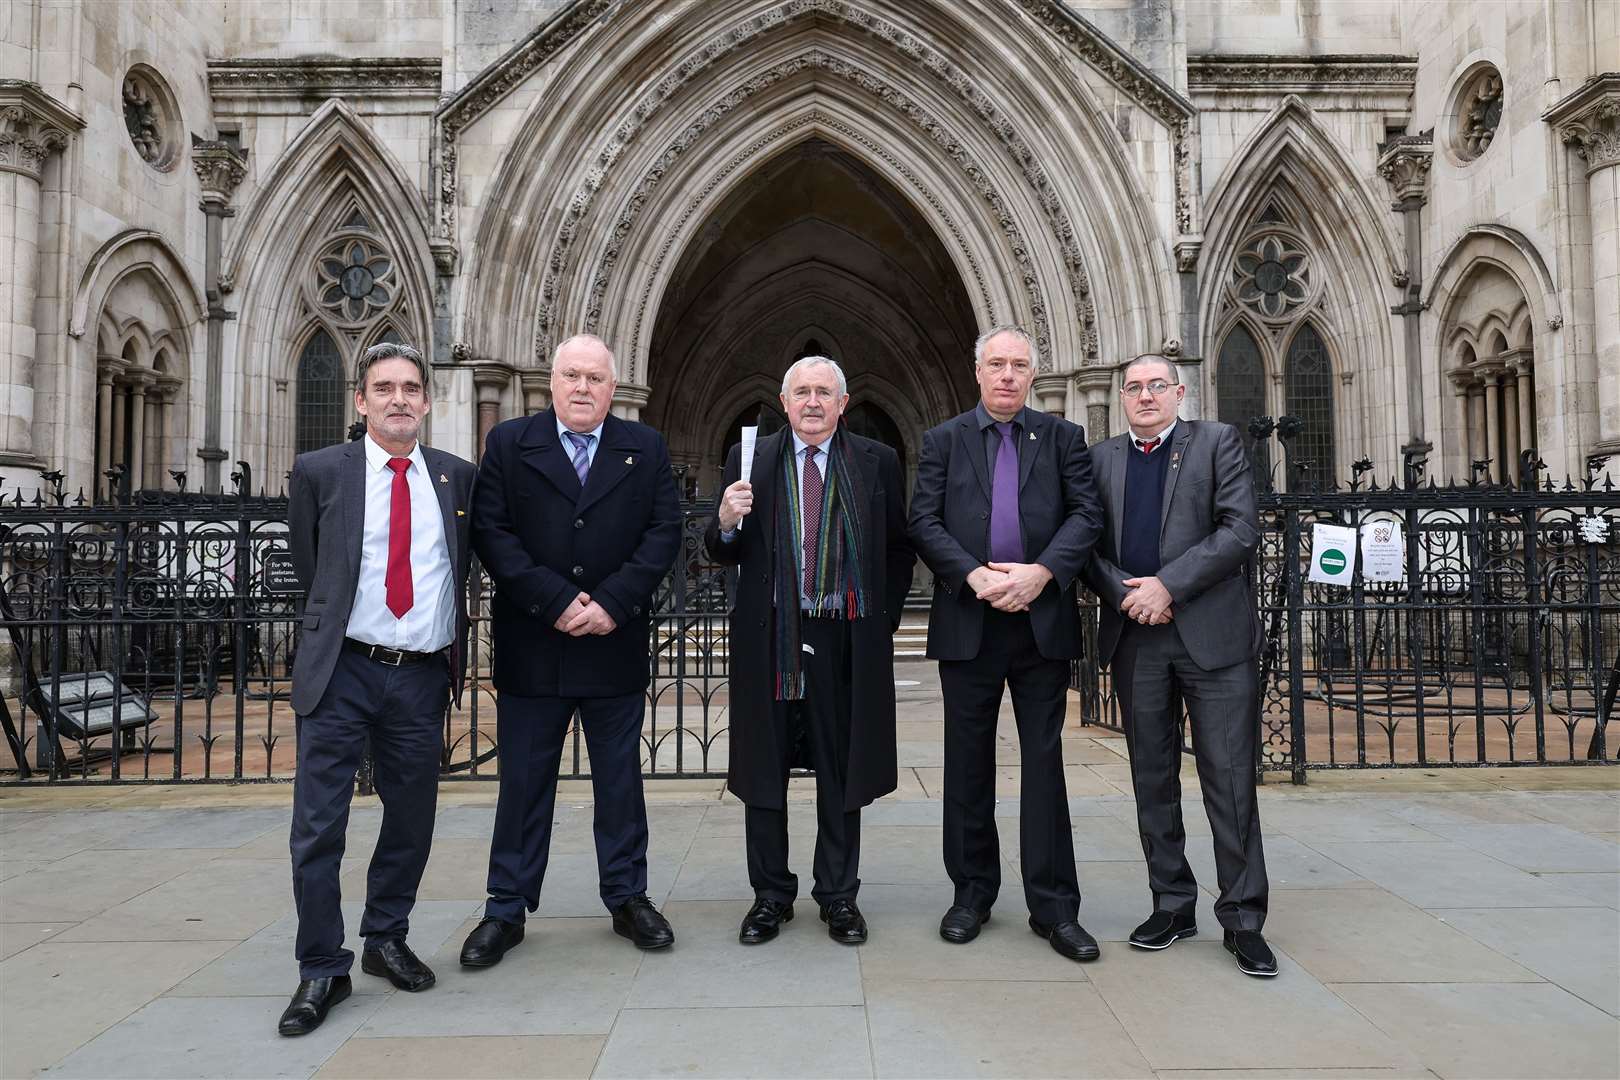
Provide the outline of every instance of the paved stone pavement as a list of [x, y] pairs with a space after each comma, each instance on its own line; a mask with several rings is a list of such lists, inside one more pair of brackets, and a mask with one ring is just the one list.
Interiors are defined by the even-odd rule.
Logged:
[[[548, 883], [527, 940], [492, 971], [462, 972], [455, 959], [478, 915], [495, 787], [447, 783], [410, 941], [440, 975], [436, 989], [410, 996], [355, 971], [356, 993], [311, 1037], [279, 1039], [274, 1023], [294, 985], [286, 786], [0, 789], [0, 1076], [74, 1077], [700, 1077], [987, 1076], [1620, 1077], [1620, 772], [1605, 768], [1442, 770], [1315, 775], [1307, 788], [1268, 783], [1261, 797], [1273, 891], [1268, 933], [1282, 968], [1274, 981], [1242, 977], [1222, 948], [1209, 902], [1215, 873], [1195, 778], [1185, 778], [1190, 856], [1205, 888], [1199, 936], [1158, 954], [1130, 950], [1123, 939], [1150, 908], [1121, 740], [1072, 724], [1065, 744], [1084, 924], [1104, 943], [1099, 963], [1071, 964], [1028, 931], [1018, 881], [1016, 736], [1008, 719], [1000, 745], [1005, 893], [981, 939], [965, 948], [940, 942], [935, 927], [951, 895], [940, 861], [939, 720], [932, 664], [904, 665], [900, 790], [864, 814], [861, 903], [873, 930], [867, 946], [848, 948], [827, 940], [808, 900], [812, 782], [795, 780], [792, 832], [805, 898], [778, 942], [745, 950], [734, 937], [748, 902], [740, 806], [711, 781], [651, 783], [651, 893], [677, 928], [674, 949], [644, 956], [613, 934], [596, 896], [588, 783], [564, 784]], [[344, 877], [352, 935], [380, 810], [372, 798], [355, 802]]]

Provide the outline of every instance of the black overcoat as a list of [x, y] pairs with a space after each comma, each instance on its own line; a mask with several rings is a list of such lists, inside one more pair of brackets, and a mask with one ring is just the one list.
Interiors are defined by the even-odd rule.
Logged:
[[[875, 611], [851, 624], [851, 699], [850, 744], [845, 787], [845, 811], [857, 809], [894, 790], [897, 784], [893, 634], [898, 627], [915, 560], [906, 532], [904, 483], [895, 451], [883, 444], [840, 430], [836, 436], [849, 458], [859, 490], [860, 525], [867, 544], [864, 572]], [[759, 440], [752, 467], [753, 509], [731, 541], [722, 541], [717, 520], [711, 521], [704, 540], [713, 559], [738, 566], [738, 579], [730, 631], [729, 789], [747, 804], [778, 809], [783, 807], [779, 749], [772, 717], [775, 672], [773, 607], [775, 594], [773, 548], [783, 452], [791, 452], [791, 434], [787, 428]], [[723, 488], [738, 480], [740, 453], [733, 447], [724, 469]]]

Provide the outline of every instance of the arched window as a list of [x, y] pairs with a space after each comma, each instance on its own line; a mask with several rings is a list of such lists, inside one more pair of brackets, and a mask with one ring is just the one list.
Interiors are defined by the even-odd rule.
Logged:
[[1333, 482], [1335, 456], [1333, 386], [1331, 364], [1325, 343], [1311, 322], [1300, 325], [1288, 348], [1284, 369], [1287, 412], [1305, 422], [1294, 444], [1292, 460], [1312, 463], [1309, 476], [1326, 485]]
[[347, 412], [344, 364], [334, 341], [324, 329], [318, 329], [310, 338], [301, 355], [297, 371], [296, 429], [296, 452], [301, 453], [339, 443], [344, 440]]
[[1258, 343], [1247, 327], [1241, 322], [1233, 326], [1221, 347], [1216, 373], [1218, 418], [1223, 422], [1232, 424], [1242, 431], [1246, 446], [1253, 441], [1247, 430], [1251, 418], [1269, 414], [1266, 404], [1265, 367]]

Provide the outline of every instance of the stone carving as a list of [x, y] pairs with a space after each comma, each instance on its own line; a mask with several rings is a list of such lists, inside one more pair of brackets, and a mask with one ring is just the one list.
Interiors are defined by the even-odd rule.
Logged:
[[396, 276], [392, 257], [373, 242], [363, 238], [350, 236], [329, 245], [316, 259], [315, 294], [321, 306], [341, 320], [359, 322], [376, 312], [385, 311], [394, 299]]
[[1293, 236], [1282, 232], [1269, 232], [1252, 238], [1246, 250], [1235, 259], [1231, 282], [1238, 300], [1268, 320], [1289, 319], [1308, 299], [1312, 284], [1310, 256]]
[[1566, 145], [1573, 147], [1586, 162], [1588, 174], [1620, 163], [1620, 74], [1610, 73], [1592, 80], [1549, 111], [1546, 117], [1557, 123], [1560, 136]]
[[44, 162], [51, 154], [67, 145], [73, 133], [83, 128], [84, 124], [79, 117], [51, 98], [36, 84], [20, 80], [0, 79], [0, 170], [19, 173], [39, 182]]
[[315, 96], [321, 98], [351, 94], [391, 96], [437, 95], [441, 85], [441, 62], [438, 58], [282, 59], [215, 59], [208, 63], [209, 92], [217, 101], [237, 98], [294, 97]]
[[246, 176], [246, 152], [229, 142], [203, 140], [193, 135], [191, 158], [193, 167], [201, 182], [203, 203], [219, 206], [228, 204], [236, 188]]
[[1416, 86], [1417, 58], [1391, 57], [1381, 55], [1301, 58], [1297, 56], [1269, 55], [1203, 55], [1189, 57], [1187, 63], [1188, 85], [1201, 89], [1229, 88], [1246, 91], [1258, 89], [1274, 92], [1294, 92], [1311, 89], [1368, 89], [1410, 88]]
[[[704, 206], [717, 188], [733, 173], [771, 145], [809, 125], [835, 131], [859, 144], [903, 176], [944, 222], [947, 230], [970, 267], [974, 287], [992, 321], [999, 319], [977, 256], [954, 220], [938, 198], [904, 162], [861, 131], [816, 109], [760, 137], [716, 171], [690, 200], [669, 228], [652, 262], [652, 270], [637, 302], [628, 352], [631, 357], [639, 355], [639, 345], [651, 304], [653, 287], [678, 238], [684, 233], [687, 224]], [[1045, 308], [1037, 293], [1030, 297], [1031, 305]], [[600, 316], [599, 296], [591, 309]], [[600, 326], [593, 321], [589, 328], [594, 331]]]
[[1389, 185], [1397, 203], [1416, 202], [1419, 206], [1427, 200], [1427, 185], [1433, 157], [1432, 132], [1417, 136], [1405, 136], [1392, 140], [1384, 146], [1377, 166], [1379, 174]]
[[[572, 196], [544, 272], [536, 332], [536, 353], [544, 356], [551, 342], [559, 281], [580, 224], [588, 214], [605, 177], [649, 119], [697, 75], [723, 57], [750, 44], [755, 38], [792, 20], [815, 14], [836, 17], [892, 46], [938, 80], [981, 118], [1019, 168], [1048, 218], [1080, 313], [1084, 356], [1095, 355], [1097, 336], [1089, 278], [1070, 218], [1032, 148], [971, 77], [936, 50], [907, 31], [841, 0], [789, 0], [733, 27], [685, 57], [639, 100], [595, 157], [594, 164]], [[1037, 274], [1010, 211], [966, 149], [939, 117], [899, 88], [844, 58], [813, 48], [758, 75], [723, 96], [673, 142], [632, 193], [618, 222], [609, 230], [610, 246], [594, 273], [587, 311], [587, 322], [599, 317], [599, 302], [632, 220], [667, 169], [709, 126], [755, 94], [811, 66], [849, 80], [917, 125], [957, 162], [991, 205], [1024, 272], [1026, 289], [1032, 288]], [[1050, 331], [1044, 306], [1033, 314], [1042, 364], [1051, 364]], [[441, 197], [454, 198], [454, 188], [441, 179]]]
[[1458, 119], [1452, 146], [1463, 160], [1471, 160], [1483, 154], [1493, 139], [1501, 118], [1503, 106], [1503, 80], [1495, 68], [1486, 64], [1471, 76], [1459, 99]]
[[160, 103], [151, 87], [139, 73], [133, 70], [126, 77], [122, 89], [123, 111], [127, 132], [139, 156], [149, 164], [156, 166], [163, 164], [166, 154], [164, 131], [168, 118], [163, 115]]

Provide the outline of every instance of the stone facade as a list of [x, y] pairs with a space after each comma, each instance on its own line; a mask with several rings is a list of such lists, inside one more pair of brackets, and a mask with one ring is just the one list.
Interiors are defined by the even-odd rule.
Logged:
[[621, 363], [617, 412], [657, 424], [704, 491], [738, 425], [771, 408], [779, 372], [798, 354], [825, 350], [846, 363], [861, 430], [891, 442], [914, 464], [920, 430], [972, 402], [970, 343], [982, 328], [1012, 320], [1038, 340], [1037, 406], [1086, 423], [1095, 438], [1122, 426], [1112, 369], [1129, 355], [1160, 350], [1179, 361], [1193, 416], [1301, 415], [1313, 474], [1341, 479], [1362, 456], [1391, 476], [1409, 455], [1437, 476], [1516, 477], [1520, 453], [1533, 448], [1553, 476], [1620, 471], [1620, 19], [1612, 6], [1534, 1], [1192, 3], [1187, 0], [665, 0], [378, 0], [365, 6], [294, 0], [37, 0], [0, 15], [0, 240], [16, 255], [0, 262], [0, 493], [33, 492], [43, 474], [61, 471], [70, 491], [121, 483], [218, 488], [239, 460], [273, 490], [299, 450], [341, 437], [352, 415], [350, 373], [359, 351], [385, 337], [424, 344], [435, 362], [430, 440], [470, 457], [493, 422], [547, 406], [549, 350], [576, 330], [603, 335]]

